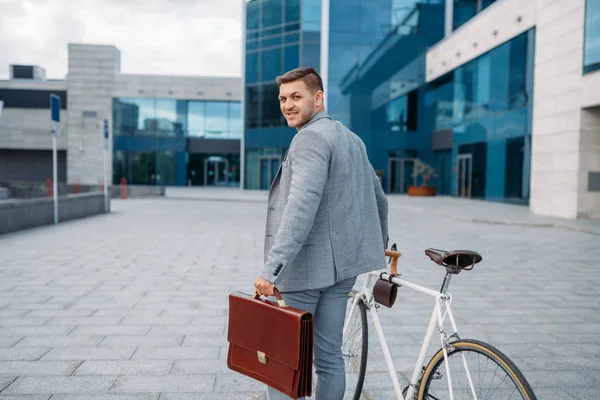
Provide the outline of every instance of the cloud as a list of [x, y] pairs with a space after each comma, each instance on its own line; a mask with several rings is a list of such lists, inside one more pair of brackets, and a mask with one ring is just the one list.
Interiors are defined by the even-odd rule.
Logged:
[[0, 79], [9, 79], [8, 64], [34, 64], [45, 68], [47, 79], [64, 79], [67, 72], [67, 43], [114, 44], [121, 52], [121, 72], [137, 74], [199, 75], [210, 76], [240, 76], [241, 70], [242, 4], [239, 0], [7, 0], [0, 0]]

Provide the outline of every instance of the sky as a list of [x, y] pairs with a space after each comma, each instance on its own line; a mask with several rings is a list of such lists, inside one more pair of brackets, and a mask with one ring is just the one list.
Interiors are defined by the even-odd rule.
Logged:
[[9, 64], [38, 65], [45, 69], [47, 79], [64, 79], [67, 72], [67, 43], [107, 44], [116, 46], [121, 51], [121, 72], [128, 74], [143, 74], [209, 76], [241, 76], [242, 0], [0, 0], [0, 79], [9, 79]]

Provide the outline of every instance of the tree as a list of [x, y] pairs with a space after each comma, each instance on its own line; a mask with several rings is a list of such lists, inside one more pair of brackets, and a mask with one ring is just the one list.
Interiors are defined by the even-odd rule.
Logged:
[[412, 176], [415, 181], [415, 185], [417, 182], [417, 178], [421, 175], [422, 182], [421, 186], [425, 187], [430, 179], [438, 176], [436, 173], [434, 168], [430, 165], [424, 162], [419, 159], [415, 159], [413, 169]]

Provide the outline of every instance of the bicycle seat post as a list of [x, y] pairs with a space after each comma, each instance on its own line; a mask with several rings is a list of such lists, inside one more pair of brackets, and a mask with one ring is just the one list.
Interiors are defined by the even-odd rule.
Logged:
[[440, 291], [441, 294], [446, 294], [447, 291], [451, 280], [451, 275], [448, 271], [446, 274], [441, 288]]

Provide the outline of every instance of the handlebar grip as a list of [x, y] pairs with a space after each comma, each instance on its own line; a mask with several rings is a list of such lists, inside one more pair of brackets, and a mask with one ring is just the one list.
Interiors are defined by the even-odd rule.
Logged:
[[392, 258], [391, 261], [390, 270], [391, 268], [391, 274], [393, 274], [398, 275], [397, 266], [398, 257], [399, 259], [402, 255], [400, 251], [385, 250], [385, 256], [388, 256]]

